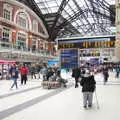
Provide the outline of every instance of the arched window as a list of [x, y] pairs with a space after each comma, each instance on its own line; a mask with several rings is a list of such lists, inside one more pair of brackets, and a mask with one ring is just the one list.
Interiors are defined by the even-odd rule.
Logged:
[[12, 21], [12, 10], [13, 8], [8, 4], [4, 4], [3, 7], [3, 18], [5, 18], [7, 20]]
[[17, 24], [21, 27], [27, 29], [28, 29], [28, 21], [26, 16], [24, 12], [23, 14], [22, 12], [18, 14], [17, 19]]
[[9, 45], [10, 37], [10, 29], [5, 27], [3, 27], [2, 36], [2, 42], [1, 40], [2, 44], [1, 45], [5, 47], [9, 47], [10, 43]]
[[34, 32], [38, 32], [38, 22], [35, 20], [33, 20], [33, 22], [32, 27]]

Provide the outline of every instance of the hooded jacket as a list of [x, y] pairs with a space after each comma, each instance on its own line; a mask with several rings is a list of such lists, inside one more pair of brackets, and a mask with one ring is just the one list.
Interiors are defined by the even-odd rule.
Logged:
[[94, 92], [95, 88], [96, 81], [95, 83], [94, 76], [92, 75], [87, 75], [83, 77], [82, 78], [80, 82], [81, 87], [82, 85], [82, 92]]

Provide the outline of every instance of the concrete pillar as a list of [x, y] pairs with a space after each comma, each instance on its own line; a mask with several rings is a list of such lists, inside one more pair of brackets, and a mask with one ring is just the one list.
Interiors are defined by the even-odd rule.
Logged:
[[120, 0], [116, 0], [115, 3], [116, 1], [115, 5], [116, 3], [116, 30], [117, 28], [116, 37], [115, 50], [116, 61], [120, 61]]

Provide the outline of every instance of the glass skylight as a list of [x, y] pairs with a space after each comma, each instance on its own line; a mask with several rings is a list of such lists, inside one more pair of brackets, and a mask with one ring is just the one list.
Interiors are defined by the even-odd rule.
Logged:
[[[109, 5], [113, 5], [115, 4], [115, 0], [93, 0], [94, 8], [93, 7], [89, 0], [69, 0], [69, 1], [62, 11], [61, 16], [70, 22], [80, 33], [83, 32], [84, 32], [90, 29], [91, 25], [95, 25], [95, 29], [97, 28], [97, 24], [100, 30], [99, 24], [100, 25], [105, 23], [107, 25], [107, 23], [109, 28], [110, 24], [110, 20], [105, 18], [105, 17], [106, 16], [110, 16], [110, 12], [106, 10], [105, 9], [106, 6], [109, 7]], [[44, 14], [57, 13], [61, 4], [63, 0], [35, 0], [35, 1], [42, 12]], [[100, 10], [101, 16], [97, 16], [97, 12], [99, 12]], [[94, 10], [92, 9], [95, 9], [96, 14], [92, 12], [90, 12]], [[105, 6], [101, 6], [104, 1]], [[97, 4], [97, 1], [99, 1], [99, 4]], [[71, 19], [71, 18], [76, 18], [72, 20]], [[102, 25], [105, 27], [106, 27], [106, 26]], [[99, 29], [98, 32], [100, 31]], [[102, 15], [106, 15], [104, 16]], [[108, 28], [104, 28], [106, 29]], [[97, 31], [96, 29], [95, 31]]]

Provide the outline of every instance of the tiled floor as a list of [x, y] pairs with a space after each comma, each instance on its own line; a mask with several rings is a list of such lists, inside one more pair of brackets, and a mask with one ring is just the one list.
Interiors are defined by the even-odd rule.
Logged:
[[11, 83], [11, 81], [0, 81], [0, 120], [120, 120], [120, 97], [119, 93], [120, 89], [120, 79], [115, 79], [114, 77], [114, 73], [110, 73], [109, 83], [108, 81], [107, 85], [103, 85], [103, 78], [101, 74], [96, 75], [95, 78], [97, 82], [97, 89], [96, 91], [99, 104], [100, 108], [98, 110], [97, 107], [96, 98], [94, 93], [94, 102], [93, 100], [94, 105], [92, 109], [87, 109], [86, 111], [83, 107], [82, 102], [82, 98], [81, 87], [77, 88], [73, 88], [75, 87], [71, 85], [75, 81], [71, 79], [69, 74], [63, 74], [64, 78], [69, 78], [68, 88], [56, 89], [49, 89], [51, 90], [43, 89], [40, 85], [40, 80], [34, 80], [28, 81], [27, 85], [25, 86], [20, 86], [20, 82], [19, 85], [19, 89], [17, 89], [9, 90]]

